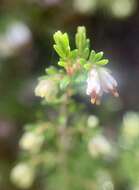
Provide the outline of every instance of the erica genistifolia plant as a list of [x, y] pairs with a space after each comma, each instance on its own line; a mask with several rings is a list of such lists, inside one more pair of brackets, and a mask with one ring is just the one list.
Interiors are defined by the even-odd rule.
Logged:
[[108, 59], [103, 58], [103, 52], [96, 53], [94, 50], [90, 50], [90, 41], [86, 36], [86, 31], [85, 27], [78, 27], [75, 37], [75, 49], [71, 50], [68, 34], [59, 31], [54, 34], [54, 48], [59, 57], [58, 66], [56, 67], [52, 66], [46, 69], [45, 75], [40, 77], [38, 84], [35, 89], [35, 95], [41, 97], [46, 108], [47, 113], [44, 118], [33, 124], [29, 124], [25, 126], [25, 132], [20, 140], [19, 145], [22, 151], [20, 163], [14, 167], [11, 173], [11, 179], [18, 187], [26, 189], [30, 187], [34, 184], [34, 188], [39, 186], [39, 190], [53, 190], [57, 189], [62, 190], [78, 190], [91, 189], [95, 190], [102, 189], [104, 182], [107, 188], [113, 188], [113, 184], [111, 172], [111, 163], [107, 169], [105, 166], [113, 159], [115, 160], [116, 150], [105, 136], [104, 136], [101, 128], [99, 128], [100, 123], [98, 118], [94, 115], [90, 115], [84, 110], [84, 106], [73, 98], [79, 93], [89, 96], [92, 104], [100, 104], [103, 93], [110, 93], [116, 97], [118, 97], [117, 84], [110, 71], [106, 68], [106, 64], [108, 64]]
[[40, 79], [39, 83], [35, 91], [36, 96], [40, 96], [48, 101], [52, 101], [57, 100], [62, 98], [65, 93], [70, 96], [77, 93], [79, 89], [81, 89], [84, 85], [84, 92], [91, 97], [91, 103], [99, 104], [104, 91], [107, 93], [109, 92], [116, 97], [118, 97], [117, 87], [117, 83], [107, 68], [104, 67], [109, 63], [108, 59], [103, 58], [103, 52], [96, 53], [94, 50], [90, 50], [90, 40], [86, 36], [86, 31], [85, 27], [78, 27], [77, 32], [75, 36], [75, 41], [76, 47], [72, 50], [70, 46], [69, 38], [67, 33], [63, 33], [59, 31], [54, 34], [54, 42], [55, 40], [54, 48], [59, 56], [59, 60], [58, 64], [61, 68], [61, 70], [57, 70], [56, 68], [51, 67], [48, 69], [46, 69], [46, 75]]

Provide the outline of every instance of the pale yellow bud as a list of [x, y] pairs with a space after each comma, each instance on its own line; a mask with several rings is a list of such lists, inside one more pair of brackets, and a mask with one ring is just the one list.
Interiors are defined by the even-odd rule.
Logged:
[[109, 155], [111, 151], [111, 146], [110, 144], [105, 137], [101, 135], [98, 135], [94, 137], [89, 141], [88, 146], [89, 153], [94, 157]]
[[134, 12], [136, 8], [136, 1], [134, 0], [114, 0], [116, 1], [112, 1], [111, 10], [113, 15], [118, 18], [125, 18], [131, 16]]
[[23, 134], [22, 138], [20, 140], [19, 145], [22, 149], [32, 152], [38, 152], [40, 149], [43, 143], [44, 139], [44, 138], [43, 136], [38, 134], [34, 132], [25, 132], [27, 133]]
[[46, 98], [47, 101], [51, 101], [55, 98], [58, 91], [56, 83], [52, 80], [48, 79], [46, 79], [39, 81], [39, 82], [35, 90], [35, 95], [40, 97], [42, 98]]
[[79, 12], [84, 14], [88, 13], [92, 13], [96, 10], [97, 4], [97, 0], [84, 0], [86, 1], [80, 0], [74, 0], [74, 4], [73, 5], [75, 10]]
[[122, 132], [124, 137], [130, 140], [131, 139], [133, 140], [134, 139], [138, 137], [139, 137], [139, 114], [138, 114], [135, 112], [127, 112], [124, 116], [123, 121], [123, 125]]
[[99, 122], [98, 116], [97, 118], [95, 115], [90, 115], [88, 118], [87, 122], [88, 126], [88, 127], [93, 128], [97, 126], [98, 126]]
[[14, 167], [11, 172], [11, 177], [10, 175], [11, 180], [16, 186], [20, 188], [27, 189], [32, 186], [35, 176], [35, 172], [33, 167], [26, 163], [20, 163]]

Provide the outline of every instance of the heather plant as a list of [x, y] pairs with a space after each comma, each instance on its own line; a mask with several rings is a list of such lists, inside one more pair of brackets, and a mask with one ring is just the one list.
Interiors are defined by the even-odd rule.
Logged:
[[115, 79], [111, 75], [109, 70], [104, 67], [109, 62], [108, 59], [103, 58], [103, 52], [96, 53], [94, 50], [90, 50], [90, 40], [86, 36], [86, 31], [85, 27], [78, 27], [77, 32], [75, 36], [75, 40], [76, 48], [72, 50], [70, 46], [69, 38], [67, 33], [63, 33], [59, 31], [54, 34], [54, 42], [55, 40], [54, 48], [58, 55], [59, 55], [59, 59], [58, 64], [62, 69], [59, 70], [53, 67], [46, 69], [46, 75], [41, 77], [37, 87], [36, 86], [35, 92], [36, 96], [40, 96], [49, 102], [55, 102], [55, 100], [60, 101], [67, 101], [67, 99], [81, 91], [86, 91], [86, 94], [90, 96], [91, 100], [91, 104], [92, 103], [100, 104], [100, 99], [104, 92], [108, 93], [108, 92], [112, 93], [116, 98], [118, 96], [117, 87], [117, 83]]
[[[55, 67], [51, 66], [45, 70], [45, 74], [41, 76], [35, 89], [35, 95], [41, 97], [42, 105], [46, 107], [47, 115], [41, 120], [37, 121], [32, 124], [25, 125], [25, 131], [19, 142], [19, 146], [21, 150], [21, 157], [19, 162], [11, 171], [11, 181], [20, 188], [27, 189], [32, 186], [50, 190], [60, 189], [61, 190], [92, 190], [108, 190], [119, 189], [127, 183], [127, 187], [132, 189], [138, 186], [138, 171], [137, 169], [134, 176], [133, 170], [139, 167], [137, 160], [138, 152], [138, 148], [134, 146], [138, 136], [138, 122], [139, 118], [138, 113], [130, 112], [125, 115], [122, 124], [122, 129], [116, 141], [109, 139], [102, 129], [100, 119], [95, 115], [90, 115], [86, 110], [85, 106], [77, 100], [77, 95], [81, 95], [84, 99], [89, 97], [89, 103], [93, 106], [101, 104], [102, 95], [105, 93], [110, 93], [116, 97], [119, 96], [117, 89], [117, 83], [110, 71], [106, 66], [109, 61], [104, 57], [103, 52], [96, 52], [90, 49], [90, 40], [86, 37], [86, 28], [82, 26], [77, 28], [77, 32], [75, 36], [75, 49], [71, 48], [68, 34], [60, 31], [54, 33], [54, 48], [59, 57], [58, 63]], [[134, 163], [131, 168], [129, 163], [134, 153]], [[133, 123], [137, 124], [132, 131]], [[120, 172], [122, 167], [123, 174]]]

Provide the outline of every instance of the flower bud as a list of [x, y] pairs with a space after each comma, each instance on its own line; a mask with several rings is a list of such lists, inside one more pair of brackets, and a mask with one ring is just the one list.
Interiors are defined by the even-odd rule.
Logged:
[[45, 138], [41, 135], [37, 134], [33, 132], [25, 132], [27, 133], [23, 134], [22, 138], [20, 139], [19, 146], [24, 150], [31, 151], [29, 152], [34, 152], [34, 153], [39, 151], [43, 143], [44, 139]]
[[113, 15], [114, 16], [118, 18], [126, 18], [132, 15], [136, 9], [136, 1], [134, 0], [121, 0], [123, 1], [119, 0], [114, 0], [116, 1], [112, 1], [111, 7], [111, 11]]
[[96, 9], [97, 7], [97, 1], [95, 0], [88, 0], [84, 1], [80, 0], [74, 0], [74, 4], [73, 5], [75, 10], [83, 14], [93, 13]]
[[50, 102], [51, 101], [53, 101], [56, 96], [58, 92], [58, 89], [56, 84], [53, 80], [47, 79], [46, 79], [39, 81], [39, 82], [35, 90], [35, 94], [36, 96], [40, 96], [42, 98], [46, 98], [46, 100]]
[[126, 139], [132, 139], [132, 140], [138, 137], [139, 137], [139, 114], [138, 114], [135, 112], [128, 112], [124, 115], [123, 122], [123, 127], [122, 131], [123, 135]]
[[111, 146], [110, 144], [105, 137], [101, 135], [98, 135], [96, 136], [89, 141], [88, 146], [89, 153], [94, 157], [97, 157], [103, 155], [101, 156], [109, 155], [111, 151]]
[[95, 115], [90, 115], [88, 118], [87, 122], [88, 126], [88, 127], [93, 128], [97, 126], [98, 126], [99, 122], [98, 116], [97, 118]]
[[108, 69], [99, 67], [95, 67], [89, 72], [87, 80], [87, 85], [86, 94], [90, 96], [91, 98], [91, 103], [95, 104], [93, 103], [99, 104], [100, 102], [100, 98], [103, 94], [104, 92], [109, 93], [111, 93], [113, 96], [118, 97], [119, 95], [117, 89], [117, 82], [111, 74]]
[[31, 42], [31, 38], [32, 38], [31, 32], [28, 27], [24, 23], [20, 22], [14, 22], [16, 23], [12, 23], [7, 29], [5, 33], [5, 34], [2, 35], [1, 33], [0, 38], [0, 55], [5, 56], [10, 56], [14, 54], [18, 49], [23, 47]]
[[30, 188], [33, 183], [35, 176], [35, 172], [33, 167], [26, 163], [20, 163], [17, 165], [12, 169], [10, 177], [12, 182], [18, 187], [21, 188], [26, 189]]

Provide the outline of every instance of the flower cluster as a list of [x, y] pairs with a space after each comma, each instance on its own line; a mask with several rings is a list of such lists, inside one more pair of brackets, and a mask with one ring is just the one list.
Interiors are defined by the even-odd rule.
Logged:
[[[104, 68], [104, 67], [109, 61], [103, 58], [103, 52], [96, 53], [94, 50], [90, 51], [90, 40], [86, 36], [86, 31], [85, 27], [78, 27], [77, 32], [75, 36], [75, 40], [76, 48], [72, 50], [71, 49], [68, 34], [63, 32], [59, 31], [54, 34], [54, 42], [55, 40], [54, 48], [59, 56], [59, 60], [58, 65], [65, 69], [57, 70], [51, 69], [47, 70], [47, 74], [50, 74], [50, 77], [45, 76], [39, 81], [38, 85], [35, 90], [35, 94], [42, 98], [46, 98], [47, 101], [56, 97], [59, 91], [64, 90], [65, 92], [69, 91], [70, 87], [71, 96], [74, 92], [76, 93], [77, 85], [79, 89], [83, 85], [81, 84], [86, 84], [86, 94], [91, 97], [91, 103], [100, 104], [100, 99], [104, 92], [108, 93], [109, 92], [116, 97], [118, 97], [117, 87], [117, 83], [108, 69]], [[59, 73], [61, 77], [56, 79], [58, 80], [53, 80]]]
[[94, 105], [94, 103], [99, 104], [100, 102], [100, 98], [103, 94], [103, 92], [109, 93], [107, 92], [109, 92], [116, 97], [120, 96], [119, 95], [117, 91], [117, 83], [116, 81], [110, 73], [108, 69], [99, 67], [94, 67], [89, 73], [87, 81], [87, 88], [86, 93], [91, 96], [91, 101]]

